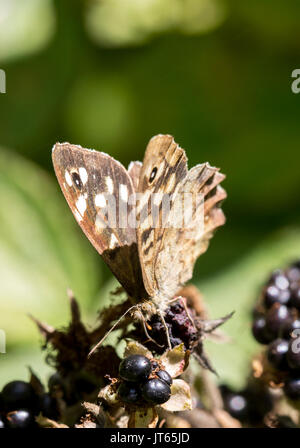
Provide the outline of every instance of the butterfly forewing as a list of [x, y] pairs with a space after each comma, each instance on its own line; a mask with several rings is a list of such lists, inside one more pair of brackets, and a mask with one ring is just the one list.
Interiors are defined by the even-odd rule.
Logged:
[[90, 241], [108, 265], [121, 284], [131, 297], [138, 299], [146, 297], [138, 255], [135, 228], [128, 225], [127, 218], [133, 210], [134, 201], [128, 201], [129, 197], [135, 193], [131, 178], [126, 170], [121, 164], [105, 153], [86, 149], [78, 146], [65, 143], [55, 145], [52, 156], [55, 170], [59, 183], [66, 199], [78, 223]]

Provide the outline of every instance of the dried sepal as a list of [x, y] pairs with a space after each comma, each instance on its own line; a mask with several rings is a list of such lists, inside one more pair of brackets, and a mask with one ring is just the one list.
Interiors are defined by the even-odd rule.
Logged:
[[118, 395], [117, 391], [116, 386], [115, 384], [109, 384], [100, 390], [98, 397], [101, 401], [104, 401], [107, 405], [112, 407], [121, 405]]
[[127, 343], [124, 353], [124, 357], [127, 357], [131, 355], [142, 355], [150, 359], [153, 357], [151, 352], [146, 347], [139, 343], [135, 341], [131, 341]]
[[240, 422], [236, 419], [231, 416], [228, 412], [223, 409], [216, 409], [212, 412], [215, 417], [217, 421], [222, 428], [241, 428], [242, 426]]
[[162, 355], [161, 360], [162, 364], [167, 372], [171, 375], [172, 378], [175, 378], [181, 375], [187, 367], [189, 360], [190, 352], [184, 349], [184, 345], [183, 343], [170, 350], [168, 350]]
[[45, 389], [41, 381], [40, 380], [31, 368], [32, 367], [29, 367], [30, 377], [30, 383], [35, 392], [38, 396], [42, 395], [45, 391]]
[[183, 380], [179, 379], [175, 379], [171, 387], [171, 396], [169, 400], [165, 403], [161, 405], [162, 408], [170, 412], [176, 412], [190, 410], [192, 409], [192, 400], [190, 388], [188, 384]]
[[136, 410], [130, 413], [128, 424], [128, 428], [155, 428], [157, 424], [158, 420], [158, 415], [155, 409], [156, 408], [150, 407], [152, 408], [145, 408]]
[[39, 426], [45, 428], [70, 428], [67, 425], [48, 418], [40, 414], [35, 419]]

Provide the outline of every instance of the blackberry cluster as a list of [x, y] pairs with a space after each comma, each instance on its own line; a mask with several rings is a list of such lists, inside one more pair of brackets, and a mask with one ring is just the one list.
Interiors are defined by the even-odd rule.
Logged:
[[131, 355], [126, 358], [120, 363], [119, 370], [119, 375], [123, 381], [119, 384], [118, 393], [119, 397], [124, 403], [134, 405], [146, 404], [151, 405], [158, 405], [167, 402], [171, 395], [171, 390], [172, 378], [166, 371], [161, 369], [156, 361], [150, 361], [147, 357], [140, 355]]
[[[198, 332], [193, 325], [182, 303], [176, 302], [167, 309], [164, 317], [167, 326], [171, 344], [174, 347], [182, 343], [184, 343], [186, 349], [190, 349], [198, 340], [199, 336]], [[167, 345], [166, 330], [159, 316], [154, 314], [149, 322], [149, 324], [152, 329], [150, 333], [151, 337], [159, 344], [164, 347]], [[158, 347], [154, 345], [153, 350], [159, 353]]]
[[13, 381], [8, 383], [4, 386], [0, 395], [0, 428], [23, 428], [36, 427], [38, 426], [34, 418], [40, 413], [49, 418], [56, 418], [57, 415], [56, 400], [52, 398], [50, 394], [46, 393], [41, 394], [37, 394], [30, 383], [22, 381]]
[[275, 371], [278, 371], [284, 379], [284, 390], [287, 396], [294, 400], [300, 399], [300, 354], [297, 349], [298, 346], [295, 337], [294, 330], [299, 330], [298, 336], [300, 336], [300, 261], [292, 263], [286, 270], [276, 270], [272, 274], [263, 290], [261, 299], [254, 312], [254, 321], [252, 327], [252, 332], [256, 340], [260, 343], [268, 346], [266, 354], [269, 363]]
[[264, 417], [272, 410], [273, 402], [271, 395], [267, 388], [260, 384], [249, 384], [245, 389], [238, 391], [234, 391], [226, 385], [221, 385], [220, 389], [222, 396], [225, 410], [233, 417], [240, 421], [245, 426], [256, 426], [263, 425]]

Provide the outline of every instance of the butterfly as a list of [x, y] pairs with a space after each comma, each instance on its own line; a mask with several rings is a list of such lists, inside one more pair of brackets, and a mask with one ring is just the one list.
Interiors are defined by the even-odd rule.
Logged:
[[[107, 154], [67, 143], [58, 143], [53, 147], [52, 155], [55, 172], [62, 191], [78, 223], [89, 240], [102, 257], [131, 299], [133, 303], [149, 303], [149, 315], [158, 312], [162, 315], [169, 303], [188, 280], [192, 277], [194, 265], [198, 257], [205, 252], [215, 229], [225, 223], [225, 217], [220, 206], [227, 194], [220, 184], [225, 177], [218, 169], [206, 163], [200, 164], [188, 170], [186, 152], [175, 142], [172, 136], [159, 134], [151, 138], [147, 146], [143, 162], [131, 162], [127, 171], [123, 165]], [[107, 210], [107, 196], [113, 197], [116, 215], [123, 219], [122, 211], [126, 210], [127, 216], [134, 216], [136, 225], [121, 225], [120, 220], [108, 226]], [[187, 214], [187, 224], [182, 228], [180, 219], [184, 194], [194, 198], [198, 195], [202, 198], [200, 202], [194, 201]], [[163, 207], [165, 197], [171, 198], [167, 207]], [[149, 204], [154, 196], [154, 203], [154, 213]], [[162, 225], [162, 214], [165, 222], [170, 225]], [[131, 200], [138, 197], [139, 201]]]

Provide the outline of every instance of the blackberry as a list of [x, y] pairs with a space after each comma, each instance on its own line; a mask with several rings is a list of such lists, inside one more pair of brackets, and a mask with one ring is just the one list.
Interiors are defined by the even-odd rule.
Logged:
[[119, 374], [121, 378], [127, 381], [134, 382], [138, 382], [146, 380], [151, 372], [152, 368], [150, 360], [144, 356], [140, 355], [131, 355], [126, 358], [120, 363], [119, 370]]
[[287, 272], [287, 276], [288, 278], [291, 283], [295, 282], [299, 282], [300, 280], [300, 267], [299, 267], [296, 265], [292, 265], [288, 271]]
[[140, 390], [137, 384], [135, 383], [126, 382], [122, 382], [118, 389], [118, 394], [121, 400], [124, 402], [129, 404], [133, 404], [137, 402], [141, 399], [141, 395]]
[[286, 382], [284, 388], [285, 393], [287, 397], [293, 400], [299, 400], [300, 398], [300, 378], [289, 378]]
[[52, 375], [50, 377], [48, 381], [48, 387], [50, 394], [56, 394], [59, 390], [63, 396], [65, 392], [65, 383], [63, 379], [60, 374], [56, 372]]
[[32, 412], [26, 409], [20, 409], [18, 410], [9, 412], [7, 415], [7, 420], [9, 429], [10, 428], [27, 428], [31, 427], [35, 425], [34, 417]]
[[157, 373], [157, 375], [161, 380], [165, 382], [170, 386], [171, 386], [173, 381], [172, 378], [167, 371], [163, 370], [159, 370]]
[[272, 341], [272, 336], [269, 332], [266, 325], [266, 320], [264, 316], [260, 316], [255, 319], [252, 326], [252, 333], [254, 337], [257, 341], [258, 342], [262, 344], [267, 344]]
[[8, 411], [13, 410], [21, 408], [32, 408], [35, 401], [35, 394], [33, 388], [29, 383], [22, 381], [12, 381], [5, 385], [2, 391], [3, 404], [7, 412]]
[[286, 321], [289, 319], [290, 315], [289, 309], [284, 305], [278, 304], [280, 303], [276, 303], [267, 311], [266, 318], [266, 327], [269, 332], [275, 337], [279, 335], [282, 328]]
[[282, 333], [283, 337], [287, 339], [291, 337], [294, 330], [300, 330], [300, 320], [299, 318], [295, 319], [291, 318], [287, 320], [284, 324], [282, 328]]
[[300, 288], [298, 285], [297, 287], [295, 286], [292, 291], [291, 298], [291, 305], [298, 309], [299, 311], [300, 309]]
[[287, 362], [287, 353], [289, 349], [289, 342], [283, 339], [278, 338], [269, 345], [267, 352], [267, 356], [270, 363], [274, 367], [278, 369], [279, 370], [287, 370], [288, 367]]
[[235, 418], [239, 420], [244, 421], [247, 419], [249, 411], [249, 407], [247, 398], [241, 393], [236, 393], [233, 392], [226, 394], [224, 398], [224, 406], [227, 412]]
[[169, 400], [171, 394], [171, 390], [169, 385], [164, 381], [158, 378], [153, 378], [155, 379], [151, 379], [144, 383], [141, 389], [143, 398], [148, 402], [156, 405], [164, 403]]
[[287, 362], [291, 369], [299, 369], [300, 371], [300, 354], [299, 350], [298, 345], [294, 339], [292, 339], [289, 344], [289, 346], [287, 354]]
[[266, 285], [263, 291], [262, 301], [256, 307], [256, 312], [252, 328], [252, 332], [256, 340], [262, 344], [270, 344], [266, 351], [266, 355], [273, 368], [284, 372], [288, 377], [285, 384], [284, 390], [287, 396], [292, 399], [300, 399], [300, 353], [297, 353], [297, 343], [293, 337], [300, 336], [295, 332], [300, 329], [300, 260], [291, 263], [285, 270], [280, 269], [273, 272]]
[[284, 275], [278, 275], [275, 279], [274, 283], [276, 287], [280, 289], [281, 290], [287, 290], [289, 287], [289, 282], [288, 278]]
[[265, 293], [264, 298], [264, 302], [265, 304], [268, 308], [272, 306], [274, 303], [279, 302], [280, 291], [279, 290], [276, 286], [272, 285], [269, 285], [266, 290]]
[[47, 417], [51, 419], [56, 419], [58, 416], [58, 412], [56, 400], [47, 393], [43, 393], [39, 398], [38, 404], [39, 412], [41, 412], [43, 416]]

